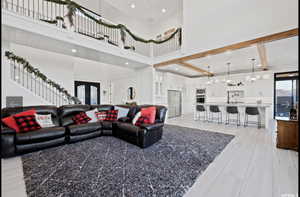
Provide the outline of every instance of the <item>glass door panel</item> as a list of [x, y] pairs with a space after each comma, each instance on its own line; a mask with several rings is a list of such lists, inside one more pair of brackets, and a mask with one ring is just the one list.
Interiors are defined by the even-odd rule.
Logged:
[[77, 95], [78, 99], [83, 103], [87, 102], [85, 100], [85, 86], [84, 85], [80, 85], [78, 86], [77, 87], [77, 93], [78, 91]]
[[90, 94], [91, 94], [90, 98], [91, 104], [98, 104], [98, 96], [97, 91], [98, 91], [97, 87], [93, 86], [91, 86], [90, 89]]
[[290, 115], [290, 112], [292, 108], [297, 108], [298, 110], [299, 89], [298, 91], [299, 86], [298, 73], [296, 70], [295, 72], [279, 73], [275, 73], [275, 87], [274, 94], [275, 92], [274, 103], [274, 115], [275, 119], [289, 119]]
[[83, 104], [100, 104], [100, 83], [89, 82], [83, 81], [75, 81], [75, 95], [82, 103]]

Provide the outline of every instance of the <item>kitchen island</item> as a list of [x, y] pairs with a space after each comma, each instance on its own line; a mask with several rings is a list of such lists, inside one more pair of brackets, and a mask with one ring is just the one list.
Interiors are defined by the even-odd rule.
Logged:
[[[243, 125], [244, 122], [245, 110], [246, 107], [258, 107], [258, 108], [260, 115], [261, 126], [264, 128], [268, 128], [271, 112], [270, 110], [272, 105], [271, 103], [263, 103], [259, 104], [255, 103], [238, 103], [212, 102], [209, 102], [205, 103], [197, 103], [195, 104], [194, 113], [194, 119], [196, 119], [196, 106], [199, 105], [203, 105], [206, 109], [207, 113], [209, 113], [209, 106], [214, 105], [220, 106], [219, 107], [221, 111], [224, 116], [222, 117], [225, 117], [226, 111], [226, 107], [229, 106], [237, 106], [241, 117], [241, 124]], [[250, 116], [249, 119], [251, 121], [257, 121], [257, 118], [253, 117]]]

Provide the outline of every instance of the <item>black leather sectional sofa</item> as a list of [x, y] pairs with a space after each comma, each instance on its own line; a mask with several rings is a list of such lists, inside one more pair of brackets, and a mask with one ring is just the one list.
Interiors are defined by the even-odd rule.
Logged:
[[[1, 123], [1, 157], [4, 158], [10, 157], [46, 148], [75, 142], [106, 135], [111, 135], [129, 142], [143, 148], [145, 148], [160, 140], [162, 136], [164, 123], [166, 115], [167, 108], [163, 106], [153, 105], [147, 105], [133, 106], [119, 105], [117, 106], [130, 108], [127, 117], [120, 118], [118, 121], [113, 122], [109, 121], [96, 122], [78, 125], [74, 124], [72, 117], [77, 113], [90, 110], [97, 108], [100, 111], [115, 109], [113, 105], [65, 105], [60, 107], [52, 106], [32, 106], [8, 108], [3, 108], [1, 111], [1, 119], [30, 109], [35, 109], [38, 114], [51, 114], [55, 127], [48, 128], [44, 128], [34, 131], [23, 133], [18, 133]], [[132, 120], [141, 108], [155, 106], [157, 110], [156, 111], [155, 123], [150, 125], [145, 124], [138, 127], [132, 124]]]

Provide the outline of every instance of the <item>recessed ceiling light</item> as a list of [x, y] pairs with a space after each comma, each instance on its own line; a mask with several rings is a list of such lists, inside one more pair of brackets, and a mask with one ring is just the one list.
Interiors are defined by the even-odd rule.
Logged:
[[175, 68], [176, 71], [180, 70], [178, 69], [180, 68]]
[[132, 3], [130, 6], [132, 7], [130, 8], [135, 8], [135, 4]]
[[130, 63], [126, 62], [125, 64], [128, 65]]
[[76, 53], [78, 51], [75, 49], [70, 50], [74, 53]]
[[163, 7], [162, 12], [165, 13], [166, 11], [165, 7], [164, 9]]

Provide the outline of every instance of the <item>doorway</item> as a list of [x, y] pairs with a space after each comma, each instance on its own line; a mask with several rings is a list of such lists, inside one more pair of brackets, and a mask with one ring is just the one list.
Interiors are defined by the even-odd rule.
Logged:
[[75, 86], [74, 84], [75, 90], [75, 96], [83, 103], [81, 104], [86, 104], [90, 105], [94, 104], [96, 105], [100, 104], [100, 83], [91, 82], [83, 81], [75, 81]]
[[182, 100], [181, 95], [181, 91], [173, 90], [168, 90], [168, 116], [169, 118], [173, 118], [176, 117], [181, 116], [182, 111], [181, 104]]
[[298, 93], [299, 87], [298, 72], [296, 71], [297, 72], [276, 73], [275, 72], [274, 80], [275, 84], [274, 89], [274, 118], [277, 119], [289, 119], [290, 111], [293, 108], [298, 108], [299, 91]]

